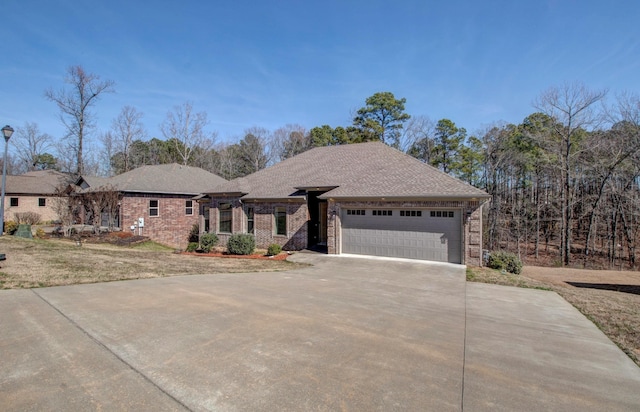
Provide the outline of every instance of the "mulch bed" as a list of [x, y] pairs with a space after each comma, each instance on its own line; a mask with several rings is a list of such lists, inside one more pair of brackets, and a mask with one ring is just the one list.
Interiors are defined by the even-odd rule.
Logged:
[[89, 243], [106, 243], [115, 245], [120, 246], [132, 246], [138, 244], [143, 243], [149, 240], [149, 238], [145, 236], [139, 236], [126, 232], [110, 232], [98, 235], [94, 235], [87, 237], [83, 237], [83, 241]]
[[181, 254], [197, 256], [209, 257], [228, 258], [251, 259], [275, 260], [282, 261], [286, 260], [289, 255], [288, 253], [284, 252], [274, 256], [270, 256], [263, 254], [241, 255], [234, 255], [223, 252], [198, 253], [196, 252], [182, 252]]

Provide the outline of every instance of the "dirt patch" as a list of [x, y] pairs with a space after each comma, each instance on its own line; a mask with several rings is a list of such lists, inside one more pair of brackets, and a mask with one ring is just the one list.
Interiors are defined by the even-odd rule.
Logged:
[[504, 274], [488, 268], [468, 268], [467, 280], [513, 286], [553, 290], [560, 295], [593, 322], [634, 361], [640, 366], [640, 272], [580, 269], [552, 267], [525, 266], [521, 275]]
[[522, 271], [522, 275], [530, 278], [560, 286], [566, 287], [570, 282], [579, 283], [602, 284], [633, 285], [640, 286], [640, 272], [609, 270], [596, 270], [567, 268], [549, 267], [525, 266]]
[[83, 237], [82, 240], [83, 242], [93, 244], [110, 244], [120, 246], [132, 246], [140, 244], [149, 241], [149, 237], [135, 235], [129, 232], [109, 232], [96, 235], [92, 235], [88, 237]]

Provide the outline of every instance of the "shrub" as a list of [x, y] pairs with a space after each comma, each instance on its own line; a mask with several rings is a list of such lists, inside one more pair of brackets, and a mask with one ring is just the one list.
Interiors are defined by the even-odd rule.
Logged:
[[280, 245], [276, 244], [270, 244], [268, 248], [267, 253], [268, 255], [273, 256], [277, 255], [282, 251], [282, 247]]
[[199, 226], [198, 224], [194, 224], [191, 229], [189, 233], [188, 240], [188, 242], [198, 242], [199, 230]]
[[228, 253], [236, 255], [249, 255], [253, 253], [255, 249], [255, 239], [253, 235], [247, 234], [235, 234], [230, 237], [228, 241], [227, 246]]
[[38, 228], [36, 231], [35, 237], [41, 239], [47, 238], [46, 237], [46, 235], [43, 229], [42, 228]]
[[41, 221], [41, 215], [37, 213], [33, 212], [24, 212], [20, 213], [15, 213], [15, 217], [19, 225], [20, 224], [38, 225]]
[[501, 270], [505, 270], [510, 273], [516, 274], [520, 274], [522, 269], [522, 263], [520, 259], [514, 253], [503, 251], [495, 251], [490, 254], [488, 260], [487, 266], [491, 268]]
[[192, 252], [196, 251], [198, 247], [198, 243], [196, 242], [189, 242], [187, 247], [186, 250], [188, 252]]
[[218, 243], [218, 237], [213, 233], [205, 233], [200, 236], [200, 244], [201, 248], [204, 253], [209, 253]]
[[4, 230], [8, 235], [12, 235], [17, 231], [18, 227], [18, 223], [14, 221], [7, 221], [5, 222], [4, 223]]

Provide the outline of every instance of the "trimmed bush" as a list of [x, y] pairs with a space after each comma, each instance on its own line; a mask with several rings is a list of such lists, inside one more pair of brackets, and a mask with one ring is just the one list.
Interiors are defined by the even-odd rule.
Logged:
[[200, 236], [200, 244], [202, 252], [207, 253], [209, 253], [218, 243], [218, 238], [216, 234], [212, 233], [205, 233]]
[[247, 234], [233, 234], [229, 239], [227, 245], [227, 250], [229, 254], [240, 255], [249, 255], [253, 253], [255, 249], [255, 239], [253, 235]]
[[41, 239], [47, 238], [46, 237], [46, 235], [43, 229], [42, 228], [38, 228], [36, 231], [35, 237]]
[[40, 223], [41, 221], [41, 215], [35, 212], [24, 212], [20, 213], [15, 213], [15, 217], [18, 223], [19, 224], [36, 225]]
[[189, 242], [187, 247], [186, 250], [188, 252], [194, 252], [196, 251], [198, 247], [198, 243], [196, 242]]
[[276, 244], [270, 244], [267, 251], [267, 255], [272, 256], [278, 255], [282, 250], [282, 248], [280, 245]]
[[18, 223], [14, 221], [7, 221], [5, 222], [4, 223], [4, 230], [8, 235], [12, 235], [17, 231], [18, 227]]
[[521, 273], [522, 267], [522, 263], [518, 256], [513, 253], [504, 251], [495, 251], [490, 254], [488, 259], [487, 266], [494, 269], [500, 270], [504, 270], [517, 275]]

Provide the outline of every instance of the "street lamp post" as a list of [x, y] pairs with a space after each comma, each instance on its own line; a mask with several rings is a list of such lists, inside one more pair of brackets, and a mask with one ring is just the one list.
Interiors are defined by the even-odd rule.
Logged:
[[2, 236], [4, 232], [4, 210], [5, 200], [6, 178], [6, 168], [8, 148], [8, 142], [14, 131], [14, 129], [8, 125], [6, 125], [1, 129], [5, 140], [5, 145], [3, 161], [2, 184], [1, 189], [0, 212], [0, 224], [2, 225], [2, 229], [0, 231], [0, 236]]

